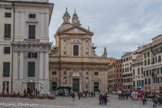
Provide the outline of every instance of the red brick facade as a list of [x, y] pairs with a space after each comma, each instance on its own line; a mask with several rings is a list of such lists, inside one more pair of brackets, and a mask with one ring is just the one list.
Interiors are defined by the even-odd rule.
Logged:
[[122, 70], [123, 72], [122, 65], [122, 59], [118, 59], [120, 60], [116, 60], [115, 65], [115, 89], [117, 90], [122, 89]]

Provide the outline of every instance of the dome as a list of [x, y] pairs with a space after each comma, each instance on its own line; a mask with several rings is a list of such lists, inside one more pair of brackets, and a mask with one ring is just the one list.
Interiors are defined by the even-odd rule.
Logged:
[[72, 24], [68, 23], [64, 23], [58, 28], [57, 33], [61, 33], [61, 32], [71, 28], [72, 26]]

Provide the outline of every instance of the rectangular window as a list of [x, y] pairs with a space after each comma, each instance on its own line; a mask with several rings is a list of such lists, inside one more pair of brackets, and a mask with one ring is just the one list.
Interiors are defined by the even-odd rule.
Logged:
[[36, 18], [36, 14], [29, 14], [29, 18]]
[[78, 45], [74, 45], [73, 48], [73, 54], [74, 56], [78, 56], [79, 54], [79, 46]]
[[147, 79], [145, 79], [145, 84], [147, 84]]
[[64, 75], [66, 75], [66, 71], [64, 71]]
[[64, 51], [64, 55], [66, 55], [66, 51]]
[[5, 13], [5, 18], [11, 18], [11, 13]]
[[35, 62], [28, 62], [28, 77], [35, 77]]
[[144, 53], [144, 58], [146, 58], [146, 53]]
[[57, 75], [57, 72], [55, 71], [51, 73], [53, 74], [51, 75]]
[[32, 52], [28, 53], [28, 58], [37, 58], [37, 53], [30, 53]]
[[86, 75], [88, 75], [88, 72], [86, 72]]
[[10, 76], [10, 62], [3, 62], [3, 76], [6, 76], [4, 77], [8, 76], [7, 77]]
[[148, 80], [148, 84], [151, 84], [150, 77]]
[[10, 47], [4, 47], [4, 54], [10, 54]]
[[158, 62], [161, 62], [161, 56], [158, 56]]
[[149, 53], [148, 51], [147, 56], [150, 57], [150, 52]]
[[98, 72], [94, 72], [94, 75], [98, 75]]
[[148, 65], [150, 65], [150, 59], [148, 59]]
[[140, 68], [138, 68], [138, 75], [140, 75]]
[[66, 42], [66, 39], [64, 39], [64, 42]]
[[29, 39], [35, 39], [35, 25], [29, 25]]
[[11, 24], [4, 24], [4, 38], [10, 38], [11, 36]]
[[141, 74], [143, 74], [143, 67], [141, 67]]
[[146, 61], [145, 59], [144, 65], [146, 66]]

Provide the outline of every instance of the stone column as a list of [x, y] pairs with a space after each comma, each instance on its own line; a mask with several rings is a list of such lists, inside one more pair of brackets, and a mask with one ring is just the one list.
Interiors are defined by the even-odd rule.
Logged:
[[46, 29], [46, 33], [45, 31], [46, 34], [45, 35], [48, 40], [49, 36], [49, 31], [48, 33], [49, 29], [49, 13], [46, 13], [45, 16], [46, 16], [45, 21], [46, 19], [46, 25], [45, 23], [46, 27], [45, 25]]
[[22, 42], [23, 38], [26, 38], [22, 36], [24, 36], [24, 12], [21, 12], [21, 32], [20, 30], [21, 34], [21, 40]]
[[14, 81], [16, 79], [18, 79], [18, 52], [14, 52], [13, 63], [13, 77]]
[[45, 78], [46, 80], [49, 79], [49, 53], [47, 51], [45, 54]]
[[44, 64], [43, 66], [44, 63], [43, 58], [44, 58], [43, 54], [44, 56], [43, 52], [40, 52], [40, 66], [39, 79], [41, 80], [45, 79], [43, 78], [44, 74], [43, 75], [44, 72]]
[[41, 23], [40, 27], [41, 25], [40, 30], [41, 34], [40, 32], [40, 38], [42, 38], [44, 34], [43, 31], [44, 31], [43, 28], [44, 24], [43, 26], [43, 13], [40, 13], [41, 19]]
[[20, 76], [19, 74], [20, 79], [23, 79], [24, 67], [24, 53], [22, 52], [20, 52]]

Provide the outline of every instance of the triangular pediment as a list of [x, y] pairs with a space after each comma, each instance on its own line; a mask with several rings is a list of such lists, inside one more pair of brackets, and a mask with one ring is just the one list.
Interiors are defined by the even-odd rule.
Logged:
[[86, 33], [86, 32], [77, 28], [74, 28], [70, 30], [65, 33], [82, 33], [80, 34], [85, 33]]
[[63, 31], [63, 33], [74, 34], [92, 34], [93, 36], [93, 33], [81, 27], [76, 26], [74, 27], [73, 27], [67, 30]]

